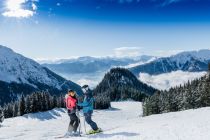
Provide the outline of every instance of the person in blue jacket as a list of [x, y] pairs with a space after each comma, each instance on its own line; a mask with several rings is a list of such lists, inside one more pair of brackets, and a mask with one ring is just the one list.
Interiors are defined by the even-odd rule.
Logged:
[[82, 89], [84, 93], [84, 99], [82, 103], [78, 103], [78, 107], [79, 106], [83, 108], [84, 118], [85, 116], [85, 121], [91, 126], [92, 130], [89, 131], [89, 134], [92, 134], [101, 132], [101, 129], [98, 128], [97, 124], [93, 121], [91, 115], [92, 117], [93, 112], [94, 100], [92, 93], [93, 92], [89, 89], [88, 85], [84, 85], [82, 88]]

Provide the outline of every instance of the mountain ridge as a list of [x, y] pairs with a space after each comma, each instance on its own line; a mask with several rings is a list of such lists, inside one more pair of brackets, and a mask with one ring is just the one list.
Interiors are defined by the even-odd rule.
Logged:
[[139, 63], [139, 62], [143, 63], [148, 61], [154, 57], [152, 56], [142, 55], [144, 56], [135, 57], [131, 58], [127, 57], [122, 58], [110, 57], [103, 57], [99, 58], [87, 56], [83, 57], [80, 57], [75, 59], [71, 59], [61, 60], [51, 64], [46, 64], [48, 63], [41, 64], [44, 66], [57, 73], [74, 73], [72, 74], [79, 73], [92, 73], [100, 71], [106, 71], [113, 67], [117, 67], [121, 66], [123, 67], [132, 64]]
[[4, 46], [0, 46], [0, 87], [5, 87], [0, 89], [0, 94], [5, 96], [4, 97], [8, 99], [6, 100], [5, 101], [2, 95], [0, 102], [1, 105], [7, 102], [17, 99], [20, 94], [30, 94], [31, 92], [38, 91], [46, 91], [51, 92], [54, 94], [58, 94], [64, 92], [66, 92], [68, 88], [75, 89], [78, 93], [78, 94], [82, 93], [81, 88], [80, 86], [76, 84], [71, 81], [67, 80], [51, 71], [49, 69], [42, 66], [33, 60], [25, 57], [23, 55], [16, 53], [11, 49]]
[[140, 72], [147, 73], [152, 75], [156, 75], [164, 73], [166, 73], [179, 70], [193, 72], [207, 71], [208, 65], [208, 64], [210, 61], [210, 50], [208, 49], [204, 49], [202, 50], [196, 51], [192, 51], [179, 53], [175, 55], [169, 57], [165, 57], [159, 58], [151, 62], [141, 65], [130, 68], [128, 69], [131, 71], [137, 76], [138, 76]]

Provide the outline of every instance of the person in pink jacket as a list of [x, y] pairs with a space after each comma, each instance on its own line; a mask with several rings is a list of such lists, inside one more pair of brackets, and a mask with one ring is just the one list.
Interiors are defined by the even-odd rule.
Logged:
[[68, 129], [68, 135], [72, 135], [77, 134], [77, 129], [79, 125], [80, 122], [78, 116], [76, 115], [77, 107], [77, 103], [78, 101], [76, 97], [76, 93], [72, 90], [68, 90], [68, 92], [65, 97], [66, 109], [67, 107], [68, 114], [70, 118], [70, 121]]

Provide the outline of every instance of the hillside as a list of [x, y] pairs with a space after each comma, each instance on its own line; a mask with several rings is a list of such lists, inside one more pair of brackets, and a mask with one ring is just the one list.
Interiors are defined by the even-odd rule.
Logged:
[[105, 96], [110, 96], [111, 101], [124, 100], [129, 99], [133, 99], [139, 101], [140, 101], [145, 97], [154, 94], [154, 92], [157, 90], [143, 83], [136, 78], [131, 72], [126, 69], [122, 68], [113, 68], [105, 75], [103, 79], [99, 84], [94, 90], [94, 93], [98, 95]]
[[25, 57], [4, 46], [0, 46], [0, 88], [0, 105], [17, 99], [20, 95], [21, 94], [29, 94], [34, 91], [47, 91], [53, 94], [59, 94], [62, 92], [66, 92], [67, 88], [71, 88], [75, 90], [79, 93], [81, 93], [81, 89], [80, 86], [72, 82], [67, 80], [44, 67], [39, 64], [31, 59]]
[[187, 83], [182, 86], [178, 86], [174, 88], [171, 88], [167, 91], [163, 91], [157, 92], [153, 95], [146, 99], [143, 104], [144, 110], [144, 115], [158, 114], [167, 112], [182, 111], [180, 110], [192, 109], [210, 106], [210, 63], [209, 65], [209, 69], [208, 73], [204, 76], [202, 77]]

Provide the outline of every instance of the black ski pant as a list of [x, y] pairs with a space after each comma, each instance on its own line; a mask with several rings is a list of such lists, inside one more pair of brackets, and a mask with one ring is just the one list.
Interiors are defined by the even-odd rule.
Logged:
[[70, 118], [70, 124], [69, 122], [68, 132], [72, 132], [72, 131], [76, 132], [80, 122], [78, 116], [77, 118], [76, 113], [71, 113], [73, 114], [69, 114]]

